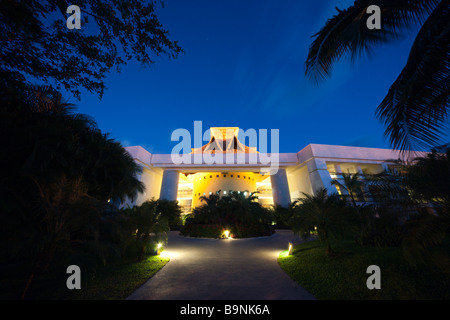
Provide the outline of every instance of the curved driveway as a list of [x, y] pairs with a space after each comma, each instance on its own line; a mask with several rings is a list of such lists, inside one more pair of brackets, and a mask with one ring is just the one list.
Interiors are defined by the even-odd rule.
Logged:
[[287, 300], [314, 299], [314, 297], [292, 280], [278, 265], [277, 258], [280, 252], [287, 249], [288, 242], [299, 243], [300, 239], [287, 230], [279, 230], [270, 237], [239, 239], [207, 239], [187, 238], [179, 236], [177, 231], [170, 232], [166, 252], [170, 255], [171, 259], [169, 263], [127, 298], [129, 300]]

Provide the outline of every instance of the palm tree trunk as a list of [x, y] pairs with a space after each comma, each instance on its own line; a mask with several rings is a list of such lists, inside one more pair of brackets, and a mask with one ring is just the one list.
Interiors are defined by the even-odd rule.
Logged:
[[23, 292], [22, 293], [20, 300], [24, 300], [34, 279], [35, 275], [35, 271], [34, 268], [30, 275], [28, 279], [25, 287]]
[[335, 254], [331, 247], [328, 237], [326, 239], [326, 255], [329, 256], [333, 256]]
[[325, 241], [326, 247], [326, 254], [327, 256], [331, 256], [334, 255], [334, 251], [332, 250], [331, 245], [329, 240], [328, 231], [326, 226], [324, 226], [323, 229], [323, 240]]
[[37, 276], [43, 272], [49, 267], [52, 256], [53, 256], [52, 251], [49, 250], [48, 252], [41, 252], [38, 256], [37, 260], [31, 272], [21, 296], [20, 300], [24, 300], [31, 286], [31, 285]]
[[363, 228], [363, 218], [359, 209], [354, 198], [353, 193], [351, 193], [351, 199], [355, 210], [359, 218], [359, 225], [360, 231], [359, 229], [360, 236], [359, 234], [360, 240], [361, 245], [363, 242], [364, 233]]

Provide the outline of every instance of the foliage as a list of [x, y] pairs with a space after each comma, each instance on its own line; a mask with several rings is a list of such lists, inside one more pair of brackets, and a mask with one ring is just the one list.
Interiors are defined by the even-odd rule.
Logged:
[[129, 239], [123, 242], [124, 248], [128, 255], [132, 254], [136, 255], [139, 261], [147, 254], [155, 252], [158, 243], [165, 243], [167, 240], [167, 233], [170, 229], [169, 224], [181, 210], [176, 201], [170, 203], [164, 200], [156, 200], [152, 199], [145, 202], [139, 206], [135, 206], [131, 208], [124, 208], [120, 209], [120, 213], [128, 220], [125, 229]]
[[172, 201], [163, 199], [159, 199], [158, 201], [157, 199], [157, 211], [162, 213], [160, 214], [167, 219], [170, 230], [177, 230], [181, 227], [183, 223], [181, 213], [182, 215], [182, 210], [177, 201]]
[[[182, 234], [187, 235], [199, 234], [203, 229], [206, 233], [216, 238], [222, 235], [218, 230], [226, 229], [230, 230], [234, 237], [248, 237], [264, 235], [269, 235], [274, 231], [269, 226], [273, 219], [271, 210], [264, 208], [257, 201], [256, 193], [251, 193], [247, 196], [241, 192], [231, 191], [228, 195], [220, 197], [217, 193], [201, 197], [203, 204], [193, 209], [192, 213], [186, 220], [185, 225], [182, 230]], [[208, 228], [201, 227], [201, 225], [208, 225]], [[188, 233], [193, 231], [193, 234]], [[221, 229], [217, 226], [221, 226]]]
[[416, 158], [416, 162], [408, 168], [405, 183], [411, 192], [411, 198], [418, 202], [418, 214], [414, 215], [405, 223], [406, 233], [403, 242], [405, 253], [411, 261], [423, 262], [425, 260], [430, 259], [429, 248], [435, 246], [442, 244], [443, 240], [450, 230], [450, 190], [449, 186], [450, 176], [450, 164], [449, 160], [450, 152], [450, 148], [446, 148], [445, 152], [439, 153], [435, 150], [424, 157]]
[[361, 206], [360, 212], [361, 218], [361, 223], [353, 225], [354, 234], [355, 241], [362, 246], [387, 247], [400, 245], [405, 232], [403, 215], [388, 207]]
[[409, 168], [406, 182], [407, 186], [411, 189], [413, 198], [428, 202], [433, 204], [437, 210], [443, 210], [450, 211], [450, 148], [448, 148], [443, 152], [438, 152], [435, 150], [423, 157], [417, 158], [413, 166]]
[[273, 218], [277, 228], [284, 228], [289, 227], [289, 223], [291, 216], [292, 212], [292, 208], [297, 203], [293, 202], [292, 202], [288, 208], [285, 207], [280, 205], [274, 205], [273, 210]]
[[[449, 5], [447, 0], [418, 0], [408, 1], [356, 0], [353, 5], [343, 10], [337, 9], [338, 14], [328, 20], [323, 28], [317, 33], [310, 47], [306, 65], [306, 74], [317, 81], [330, 76], [333, 63], [340, 58], [349, 54], [353, 60], [364, 53], [371, 53], [376, 45], [397, 39], [402, 35], [402, 31], [418, 24], [421, 26], [410, 52], [406, 65], [376, 110], [377, 115], [385, 124], [385, 133], [394, 148], [404, 150], [416, 147], [428, 149], [438, 142], [443, 132], [447, 129], [446, 124], [448, 112], [450, 90], [448, 81], [450, 65], [449, 48], [450, 30]], [[378, 5], [381, 9], [381, 29], [370, 30], [365, 26], [369, 15], [366, 11], [369, 5]]]
[[334, 193], [329, 195], [326, 188], [322, 188], [317, 191], [315, 196], [303, 193], [304, 197], [298, 200], [292, 210], [293, 211], [291, 219], [292, 230], [304, 238], [308, 238], [313, 230], [317, 230], [318, 238], [326, 244], [327, 255], [333, 255], [333, 250], [331, 247], [331, 238], [336, 238], [343, 235], [347, 217], [348, 210], [344, 200]]
[[331, 184], [339, 187], [344, 193], [343, 197], [349, 197], [352, 204], [357, 209], [356, 201], [363, 198], [364, 191], [363, 188], [364, 184], [361, 180], [361, 175], [358, 173], [353, 174], [351, 173], [342, 173], [342, 177], [343, 181], [341, 182], [336, 179], [331, 180]]
[[377, 174], [365, 174], [366, 185], [374, 202], [376, 202], [377, 206], [388, 207], [402, 212], [413, 211], [415, 205], [413, 200], [410, 195], [411, 192], [406, 183], [408, 171], [412, 164], [397, 160], [395, 161], [391, 161], [391, 167]]
[[274, 233], [274, 229], [270, 224], [266, 224], [260, 223], [254, 221], [252, 222], [236, 222], [230, 226], [230, 233], [233, 238], [240, 238], [257, 237], [268, 236]]
[[[420, 300], [427, 299], [448, 300], [450, 296], [448, 288], [450, 284], [450, 277], [448, 271], [436, 268], [432, 265], [413, 266], [406, 261], [402, 253], [402, 247], [392, 247], [376, 248], [368, 246], [360, 246], [351, 241], [344, 241], [334, 244], [336, 255], [331, 258], [324, 254], [323, 245], [317, 241], [311, 241], [294, 246], [293, 255], [287, 255], [285, 251], [279, 255], [278, 260], [280, 266], [288, 275], [319, 300]], [[368, 290], [366, 283], [368, 277], [367, 268], [371, 265], [378, 265], [381, 270], [381, 290]], [[431, 252], [446, 251], [448, 257], [450, 248], [448, 242], [438, 247], [429, 248]]]
[[16, 95], [0, 96], [0, 108], [1, 142], [6, 151], [0, 154], [1, 177], [0, 182], [0, 240], [2, 264], [20, 261], [30, 266], [28, 281], [24, 291], [23, 298], [36, 277], [45, 272], [54, 261], [61, 261], [70, 256], [89, 257], [89, 264], [104, 263], [117, 252], [115, 247], [121, 233], [114, 231], [120, 220], [111, 218], [110, 212], [115, 210], [107, 200], [132, 198], [144, 190], [142, 183], [135, 178], [141, 169], [120, 144], [109, 138], [98, 129], [94, 121], [86, 116], [72, 112], [72, 106], [64, 102], [60, 94], [50, 87], [38, 87], [33, 91], [27, 91], [24, 96]]
[[182, 229], [180, 233], [181, 235], [194, 237], [205, 238], [221, 238], [225, 230], [223, 226], [219, 224], [200, 224], [196, 223], [194, 219], [190, 218], [187, 218], [185, 224]]
[[104, 79], [106, 75], [114, 67], [117, 71], [131, 59], [135, 59], [145, 66], [154, 63], [155, 56], [165, 55], [175, 59], [182, 50], [176, 41], [171, 41], [168, 37], [168, 31], [163, 28], [156, 14], [156, 3], [137, 0], [116, 1], [80, 0], [75, 3], [80, 7], [82, 20], [81, 29], [68, 29], [65, 22], [69, 16], [65, 11], [72, 3], [65, 0], [32, 1], [2, 1], [0, 8], [0, 29], [2, 36], [0, 50], [0, 87], [16, 88], [28, 84], [30, 78], [47, 83], [54, 80], [58, 90], [63, 89], [71, 92], [79, 99], [81, 87], [102, 97], [105, 88]]
[[[169, 260], [169, 256], [155, 255], [149, 255], [140, 261], [132, 260], [120, 260], [100, 266], [95, 269], [89, 269], [84, 265], [80, 265], [81, 271], [81, 290], [68, 290], [65, 285], [68, 275], [66, 272], [67, 264], [59, 263], [57, 267], [53, 266], [51, 270], [36, 280], [27, 295], [27, 300], [121, 300], [125, 299], [134, 291], [160, 270]], [[2, 289], [0, 293], [0, 299], [5, 300], [15, 300], [19, 298], [23, 289], [23, 280], [20, 276], [20, 272], [9, 272], [10, 277], [0, 279], [0, 285]], [[24, 265], [17, 265], [15, 270], [22, 269]]]
[[[5, 134], [0, 139], [9, 153], [3, 153], [0, 157], [3, 172], [1, 184], [2, 191], [8, 193], [11, 197], [18, 196], [19, 190], [25, 190], [24, 194], [31, 194], [23, 184], [18, 188], [19, 179], [23, 179], [29, 182], [32, 178], [37, 181], [44, 180], [52, 180], [57, 181], [61, 175], [66, 175], [68, 179], [77, 179], [81, 177], [86, 184], [88, 194], [100, 200], [134, 198], [137, 193], [144, 190], [143, 184], [134, 176], [142, 170], [119, 143], [109, 138], [97, 128], [96, 122], [85, 115], [72, 113], [72, 106], [62, 101], [59, 93], [50, 87], [36, 87], [22, 99], [14, 98], [13, 104], [2, 104], [0, 111], [2, 130]], [[11, 97], [1, 97], [2, 101]]]
[[404, 254], [410, 263], [415, 264], [427, 261], [438, 260], [429, 254], [431, 248], [441, 245], [449, 229], [448, 184], [449, 176], [448, 152], [434, 151], [409, 162], [391, 160], [392, 166], [382, 173], [370, 175], [366, 174], [363, 188], [369, 190], [373, 205], [362, 204], [355, 207], [359, 213], [359, 217], [350, 223], [356, 242], [362, 245], [382, 247], [393, 246], [402, 246]]

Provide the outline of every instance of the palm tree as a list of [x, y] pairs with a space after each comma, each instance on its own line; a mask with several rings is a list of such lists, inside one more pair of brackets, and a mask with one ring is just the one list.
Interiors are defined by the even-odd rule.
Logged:
[[[259, 210], [255, 210], [255, 204], [259, 207], [259, 203], [254, 201], [258, 199], [257, 192], [251, 193], [247, 191], [244, 192], [232, 191], [228, 194], [232, 204], [232, 209], [233, 215], [236, 219], [244, 223], [247, 223], [253, 221], [257, 221], [261, 218]], [[247, 196], [247, 192], [249, 195]]]
[[402, 208], [401, 212], [410, 211], [414, 206], [410, 193], [411, 191], [407, 184], [407, 180], [408, 172], [412, 166], [412, 163], [405, 161], [392, 159], [388, 161], [392, 164], [392, 168], [389, 168], [377, 174], [367, 174], [365, 177], [367, 186], [374, 201], [378, 206], [382, 206], [394, 208]]
[[[432, 256], [432, 251], [430, 247], [442, 244], [450, 228], [450, 147], [445, 152], [439, 153], [435, 151], [426, 155], [425, 157], [417, 158], [416, 163], [408, 168], [406, 177], [405, 184], [410, 191], [411, 198], [417, 202], [422, 203], [431, 204], [433, 209], [432, 215], [428, 210], [418, 214], [406, 222], [406, 231], [403, 241], [404, 252], [410, 260], [414, 262], [418, 260], [432, 259], [436, 261], [441, 265], [448, 257], [441, 257]], [[449, 267], [447, 263], [447, 273]]]
[[[326, 78], [330, 75], [333, 62], [349, 53], [353, 59], [364, 52], [370, 52], [376, 44], [384, 43], [398, 38], [402, 30], [418, 23], [421, 27], [412, 46], [406, 65], [378, 107], [376, 113], [378, 117], [386, 125], [385, 134], [389, 139], [393, 148], [403, 150], [424, 147], [428, 150], [438, 142], [442, 133], [446, 128], [449, 104], [450, 84], [449, 80], [450, 58], [449, 52], [450, 27], [449, 0], [394, 0], [390, 1], [374, 0], [356, 0], [353, 5], [344, 10], [337, 9], [338, 14], [328, 20], [320, 32], [314, 35], [315, 39], [311, 45], [306, 63], [306, 74], [316, 81]], [[366, 26], [368, 15], [366, 11], [369, 5], [378, 5], [381, 9], [382, 29], [369, 30]]]
[[181, 216], [182, 210], [180, 206], [179, 205], [177, 200], [173, 201], [162, 199], [158, 199], [157, 202], [157, 212], [160, 212], [162, 217], [168, 221], [170, 229], [177, 228], [182, 225], [182, 220]]
[[343, 183], [336, 179], [331, 180], [331, 184], [337, 186], [342, 190], [346, 192], [350, 198], [352, 204], [356, 211], [358, 211], [358, 207], [356, 203], [357, 200], [362, 197], [363, 193], [364, 183], [360, 179], [360, 173], [351, 174], [353, 173], [342, 173]]
[[163, 240], [166, 241], [167, 232], [169, 231], [169, 216], [158, 210], [158, 200], [151, 199], [145, 202], [139, 206], [135, 206], [131, 208], [121, 209], [122, 212], [131, 219], [130, 227], [130, 231], [135, 233], [135, 240], [139, 249], [138, 260], [142, 260], [145, 254], [150, 248], [154, 248], [156, 243]]
[[208, 223], [215, 222], [222, 217], [218, 208], [218, 204], [221, 198], [219, 194], [220, 194], [220, 190], [215, 194], [211, 194], [208, 196], [204, 196], [206, 195], [200, 197], [200, 201], [202, 202], [202, 205], [195, 207], [192, 212], [192, 216], [197, 222], [204, 223]]
[[73, 113], [70, 104], [65, 102], [59, 93], [48, 87], [44, 87], [21, 97], [14, 97], [16, 104], [5, 104], [0, 109], [0, 125], [8, 134], [2, 135], [2, 147], [9, 152], [0, 153], [0, 165], [2, 172], [0, 180], [0, 241], [3, 249], [2, 257], [23, 261], [34, 260], [30, 277], [23, 295], [24, 299], [34, 277], [47, 269], [51, 262], [56, 261], [67, 253], [73, 244], [95, 240], [98, 236], [102, 214], [108, 206], [107, 199], [114, 197], [121, 198], [134, 196], [143, 189], [142, 183], [135, 177], [140, 169], [122, 146], [101, 133], [94, 121], [87, 116]]
[[56, 114], [61, 113], [65, 115], [69, 114], [73, 110], [75, 105], [63, 99], [62, 94], [50, 86], [34, 86], [34, 97], [32, 106], [34, 111], [44, 113], [52, 113]]
[[326, 251], [327, 255], [333, 255], [334, 251], [331, 247], [330, 238], [338, 236], [342, 234], [345, 224], [345, 202], [335, 193], [328, 195], [327, 188], [322, 188], [317, 191], [316, 195], [311, 195], [303, 193], [304, 197], [298, 200], [293, 208], [293, 213], [291, 219], [291, 223], [293, 231], [305, 238], [309, 237], [311, 231], [317, 228], [318, 238], [326, 244]]
[[98, 232], [97, 228], [101, 218], [101, 206], [98, 201], [87, 194], [87, 188], [85, 183], [80, 179], [68, 179], [63, 176], [57, 181], [44, 181], [40, 182], [36, 180], [35, 181], [39, 196], [36, 200], [37, 207], [34, 213], [35, 217], [23, 217], [28, 220], [33, 220], [34, 227], [31, 233], [25, 235], [33, 240], [32, 245], [27, 246], [28, 250], [32, 249], [31, 253], [35, 253], [35, 260], [22, 295], [21, 299], [25, 298], [29, 289], [35, 278], [39, 276], [47, 270], [55, 257], [60, 256], [68, 251], [73, 243], [82, 243], [94, 239], [98, 236]]
[[139, 192], [143, 192], [145, 188], [143, 184], [135, 177], [140, 173], [142, 169], [134, 160], [130, 154], [124, 149], [120, 143], [109, 138], [107, 134], [103, 134], [98, 130], [90, 130], [79, 134], [79, 145], [84, 148], [78, 152], [79, 161], [85, 160], [84, 164], [77, 166], [85, 175], [90, 187], [90, 192], [98, 198], [106, 201], [109, 199], [116, 199], [122, 202], [127, 198], [134, 199]]
[[412, 197], [415, 198], [432, 203], [435, 207], [450, 213], [450, 147], [444, 152], [438, 152], [435, 150], [424, 157], [416, 158], [416, 163], [412, 166], [408, 168], [408, 174], [406, 179], [406, 183], [412, 191]]

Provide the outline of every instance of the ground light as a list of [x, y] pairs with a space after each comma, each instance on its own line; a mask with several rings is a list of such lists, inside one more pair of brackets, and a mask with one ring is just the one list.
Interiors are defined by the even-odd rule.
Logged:
[[289, 242], [288, 249], [288, 255], [292, 255], [293, 245], [293, 244]]
[[160, 255], [162, 249], [162, 245], [163, 244], [159, 243], [157, 245], [157, 255]]
[[225, 230], [224, 233], [225, 238], [229, 238], [230, 232], [229, 230]]

